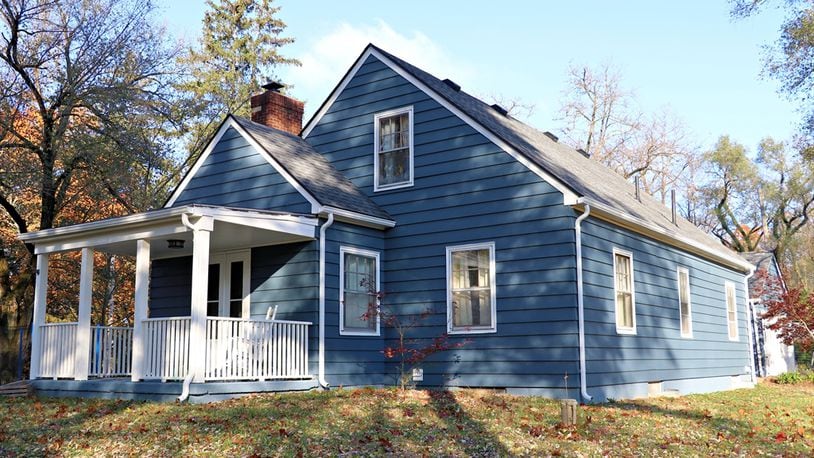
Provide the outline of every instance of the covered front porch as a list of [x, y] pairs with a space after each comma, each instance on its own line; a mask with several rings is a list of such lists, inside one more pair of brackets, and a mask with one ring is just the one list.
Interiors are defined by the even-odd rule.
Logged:
[[[214, 390], [220, 394], [279, 390], [282, 386], [313, 387], [313, 378], [309, 371], [309, 338], [312, 322], [279, 320], [273, 314], [254, 318], [248, 313], [250, 300], [248, 260], [238, 255], [228, 258], [228, 267], [212, 267], [225, 265], [219, 253], [242, 253], [254, 247], [279, 245], [314, 240], [318, 220], [310, 216], [200, 205], [190, 205], [159, 210], [73, 226], [46, 230], [22, 235], [22, 240], [35, 246], [37, 265], [30, 376], [38, 390], [48, 393], [62, 390], [111, 392], [138, 393], [150, 389], [158, 394], [170, 391], [177, 395], [180, 380], [209, 386], [189, 389], [192, 396]], [[136, 261], [133, 327], [92, 326], [91, 313], [94, 250], [133, 257]], [[191, 256], [191, 292], [188, 304], [188, 316], [153, 316], [150, 312], [150, 293], [151, 265], [154, 260]], [[80, 289], [76, 322], [46, 323], [49, 254], [81, 249]], [[233, 283], [229, 291], [211, 287], [210, 282], [223, 284], [228, 275]], [[150, 388], [165, 382], [165, 389]], [[224, 382], [235, 383], [231, 388], [224, 388]]]

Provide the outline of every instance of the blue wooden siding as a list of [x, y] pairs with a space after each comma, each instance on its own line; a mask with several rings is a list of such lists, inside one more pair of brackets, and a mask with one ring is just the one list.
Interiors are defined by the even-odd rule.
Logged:
[[251, 304], [250, 311], [252, 319], [263, 319], [266, 315], [268, 308], [277, 305], [277, 319], [283, 320], [306, 321], [313, 323], [309, 330], [309, 368], [312, 375], [317, 375], [318, 353], [318, 245], [316, 241], [253, 248], [251, 255]]
[[[590, 218], [583, 223], [583, 252], [588, 386], [602, 393], [607, 385], [653, 382], [667, 380], [743, 375], [749, 362], [744, 275], [718, 265], [596, 219]], [[633, 258], [636, 324], [636, 335], [621, 335], [616, 333], [612, 247], [632, 252]], [[680, 331], [677, 274], [678, 266], [689, 270], [691, 293], [692, 338], [681, 338]], [[739, 341], [729, 341], [728, 333], [724, 281], [731, 281], [736, 287]]]
[[[463, 348], [435, 355], [424, 364], [424, 385], [526, 387], [557, 390], [564, 388], [563, 375], [577, 373], [577, 344], [573, 212], [562, 205], [562, 195], [446, 109], [371, 56], [308, 136], [307, 141], [397, 221], [396, 227], [385, 232], [382, 261], [384, 299], [408, 315], [430, 308], [433, 313], [411, 332], [411, 337], [426, 340], [446, 332], [446, 246], [491, 241], [496, 245], [497, 333], [452, 337], [452, 341], [472, 340]], [[414, 106], [414, 187], [373, 193], [373, 115], [378, 112], [408, 106]], [[328, 349], [356, 345], [353, 338], [342, 336], [330, 341]], [[395, 332], [387, 330], [388, 344], [394, 344]], [[391, 362], [386, 369], [392, 377], [397, 367]], [[364, 374], [354, 383], [372, 383]], [[328, 329], [336, 333], [336, 323], [329, 322]], [[328, 279], [332, 289], [337, 281]]]
[[191, 286], [192, 260], [191, 256], [153, 260], [150, 273], [151, 277], [150, 283], [149, 318], [162, 318], [178, 316], [189, 316], [191, 308]]
[[174, 206], [196, 203], [255, 209], [282, 211], [293, 213], [310, 213], [311, 207], [304, 197], [273, 168], [262, 155], [266, 153], [258, 151], [252, 146], [233, 128], [229, 128], [221, 138], [175, 202]]
[[[351, 336], [339, 334], [339, 309], [340, 305], [339, 290], [340, 280], [339, 275], [340, 247], [354, 247], [379, 252], [381, 265], [383, 266], [384, 252], [383, 231], [336, 222], [326, 232], [326, 354], [325, 369], [327, 381], [333, 386], [384, 385], [394, 383], [386, 376], [385, 359], [382, 353], [384, 346], [384, 334], [377, 336]], [[381, 272], [380, 284], [386, 285], [386, 274]]]

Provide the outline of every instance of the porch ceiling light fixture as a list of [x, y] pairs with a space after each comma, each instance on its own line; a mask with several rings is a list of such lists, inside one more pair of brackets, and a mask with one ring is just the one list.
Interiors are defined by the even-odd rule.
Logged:
[[168, 239], [167, 241], [169, 250], [170, 249], [182, 249], [184, 248], [185, 240], [181, 239]]

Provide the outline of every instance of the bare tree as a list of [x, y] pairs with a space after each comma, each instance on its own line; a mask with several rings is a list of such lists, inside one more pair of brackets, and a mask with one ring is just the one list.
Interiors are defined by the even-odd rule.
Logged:
[[560, 120], [564, 122], [565, 141], [575, 147], [584, 149], [596, 160], [606, 165], [627, 179], [638, 176], [645, 190], [666, 204], [671, 190], [686, 183], [685, 176], [690, 168], [698, 162], [699, 152], [682, 122], [667, 109], [653, 114], [645, 114], [638, 110], [634, 94], [622, 87], [620, 70], [606, 63], [595, 69], [584, 67], [571, 67], [568, 72], [567, 87], [564, 92]]
[[587, 67], [573, 66], [569, 67], [566, 85], [563, 95], [560, 120], [564, 122], [563, 130], [567, 141], [576, 147], [583, 149], [597, 160], [616, 169], [617, 161], [639, 125], [639, 113], [633, 109], [634, 102], [633, 93], [621, 89], [621, 72], [609, 64], [603, 64], [597, 70]]

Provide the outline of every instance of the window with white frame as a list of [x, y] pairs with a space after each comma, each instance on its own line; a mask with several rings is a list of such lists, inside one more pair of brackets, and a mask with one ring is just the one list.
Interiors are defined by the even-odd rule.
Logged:
[[379, 268], [379, 253], [350, 247], [340, 247], [340, 299], [340, 333], [344, 335], [379, 335], [380, 318], [378, 312]]
[[725, 287], [727, 314], [728, 335], [730, 340], [738, 340], [738, 328], [737, 311], [735, 285], [731, 282], [726, 282]]
[[398, 188], [413, 185], [413, 108], [411, 106], [374, 115], [374, 191]]
[[633, 260], [632, 253], [615, 249], [613, 250], [614, 268], [615, 303], [616, 321], [616, 328], [618, 333], [634, 334], [636, 330], [635, 302]]
[[690, 292], [690, 279], [688, 269], [679, 266], [678, 271], [678, 290], [679, 302], [680, 324], [681, 337], [692, 337], [692, 326]]
[[487, 243], [447, 247], [448, 329], [449, 333], [480, 333], [496, 331], [496, 304], [494, 243]]

